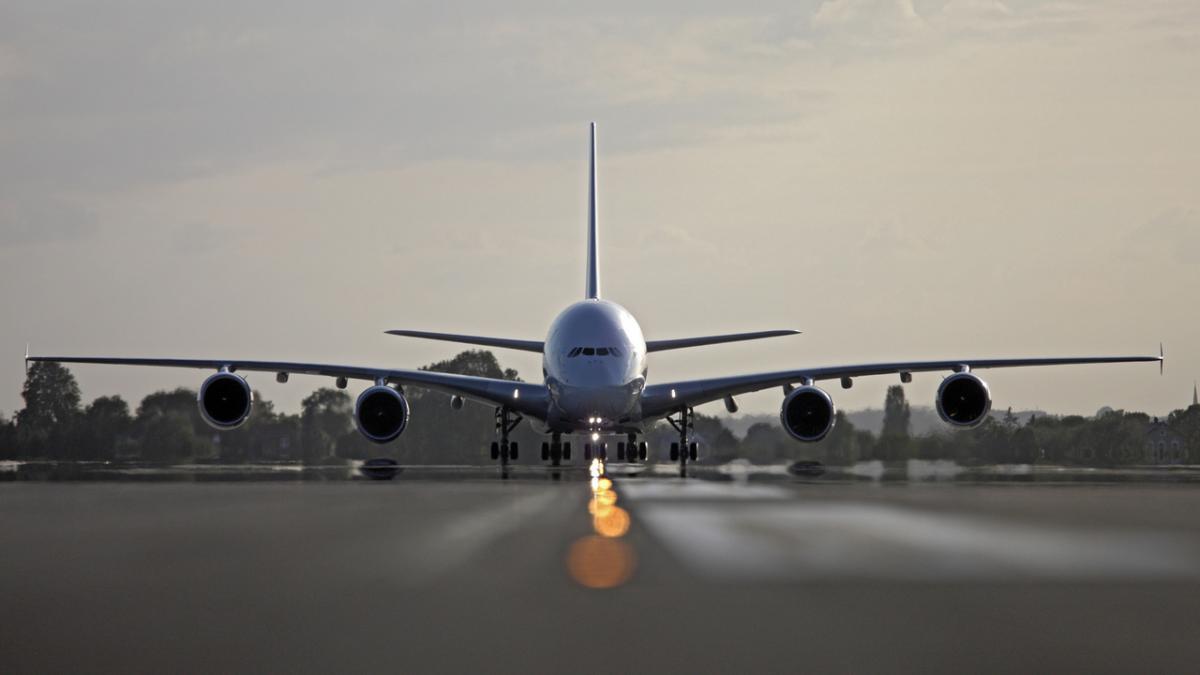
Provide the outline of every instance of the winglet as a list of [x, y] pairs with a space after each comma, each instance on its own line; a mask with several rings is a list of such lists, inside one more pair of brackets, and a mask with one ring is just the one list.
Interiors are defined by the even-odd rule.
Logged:
[[25, 367], [26, 375], [28, 375], [29, 368], [30, 350], [30, 344], [28, 341], [26, 345], [25, 356]]
[[1162, 376], [1164, 371], [1165, 355], [1162, 343], [1160, 341], [1160, 354], [1159, 358], [1160, 368], [1160, 376]]
[[599, 281], [598, 240], [596, 146], [596, 125], [593, 121], [590, 126], [589, 181], [588, 225], [587, 243], [586, 299], [599, 299], [600, 295]]

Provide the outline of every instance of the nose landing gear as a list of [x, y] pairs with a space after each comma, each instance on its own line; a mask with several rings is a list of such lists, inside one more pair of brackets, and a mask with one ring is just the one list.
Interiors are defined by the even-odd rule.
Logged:
[[633, 463], [647, 460], [648, 448], [646, 441], [638, 442], [636, 434], [631, 433], [627, 435], [627, 442], [618, 442], [617, 457], [618, 461], [626, 461]]

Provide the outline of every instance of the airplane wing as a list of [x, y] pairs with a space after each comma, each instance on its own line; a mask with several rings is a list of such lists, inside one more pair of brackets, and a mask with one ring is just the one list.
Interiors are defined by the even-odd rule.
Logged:
[[314, 375], [372, 381], [382, 380], [391, 384], [408, 385], [462, 396], [482, 403], [506, 406], [519, 413], [538, 419], [544, 419], [548, 411], [549, 396], [547, 388], [543, 385], [489, 378], [451, 374], [420, 370], [398, 370], [341, 365], [226, 359], [178, 359], [56, 356], [26, 356], [27, 362], [48, 362], [147, 366], [219, 370], [226, 367], [232, 372], [248, 371]]
[[387, 334], [399, 336], [445, 341], [468, 344], [512, 349], [542, 353], [545, 344], [540, 341], [513, 339], [434, 332], [398, 329], [385, 331]]
[[1014, 367], [1139, 362], [1163, 362], [1162, 354], [1153, 356], [1074, 357], [1052, 358], [970, 359], [881, 363], [832, 366], [657, 384], [646, 387], [642, 401], [643, 415], [647, 418], [658, 417], [669, 414], [685, 406], [692, 407], [728, 396], [752, 392], [772, 387], [814, 381], [888, 374], [940, 371], [954, 371]]
[[685, 348], [708, 345], [766, 338], [799, 334], [801, 331], [791, 330], [772, 330], [766, 331], [708, 336], [661, 340], [650, 340], [646, 342], [648, 352], [652, 352]]

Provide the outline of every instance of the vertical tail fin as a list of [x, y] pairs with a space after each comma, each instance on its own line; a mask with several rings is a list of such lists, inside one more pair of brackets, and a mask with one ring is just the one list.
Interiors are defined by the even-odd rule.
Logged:
[[596, 138], [596, 126], [593, 121], [590, 126], [590, 158], [587, 251], [586, 292], [586, 299], [600, 299], [599, 271], [597, 204]]

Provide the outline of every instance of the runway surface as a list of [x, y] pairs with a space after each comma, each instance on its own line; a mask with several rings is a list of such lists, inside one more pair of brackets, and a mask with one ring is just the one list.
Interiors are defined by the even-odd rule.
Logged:
[[1191, 483], [885, 482], [703, 473], [688, 480], [642, 474], [594, 481], [579, 468], [559, 474], [530, 469], [500, 481], [494, 470], [407, 470], [394, 481], [12, 482], [0, 484], [0, 671], [7, 672], [686, 672], [1194, 672], [1200, 659], [1200, 488]]

